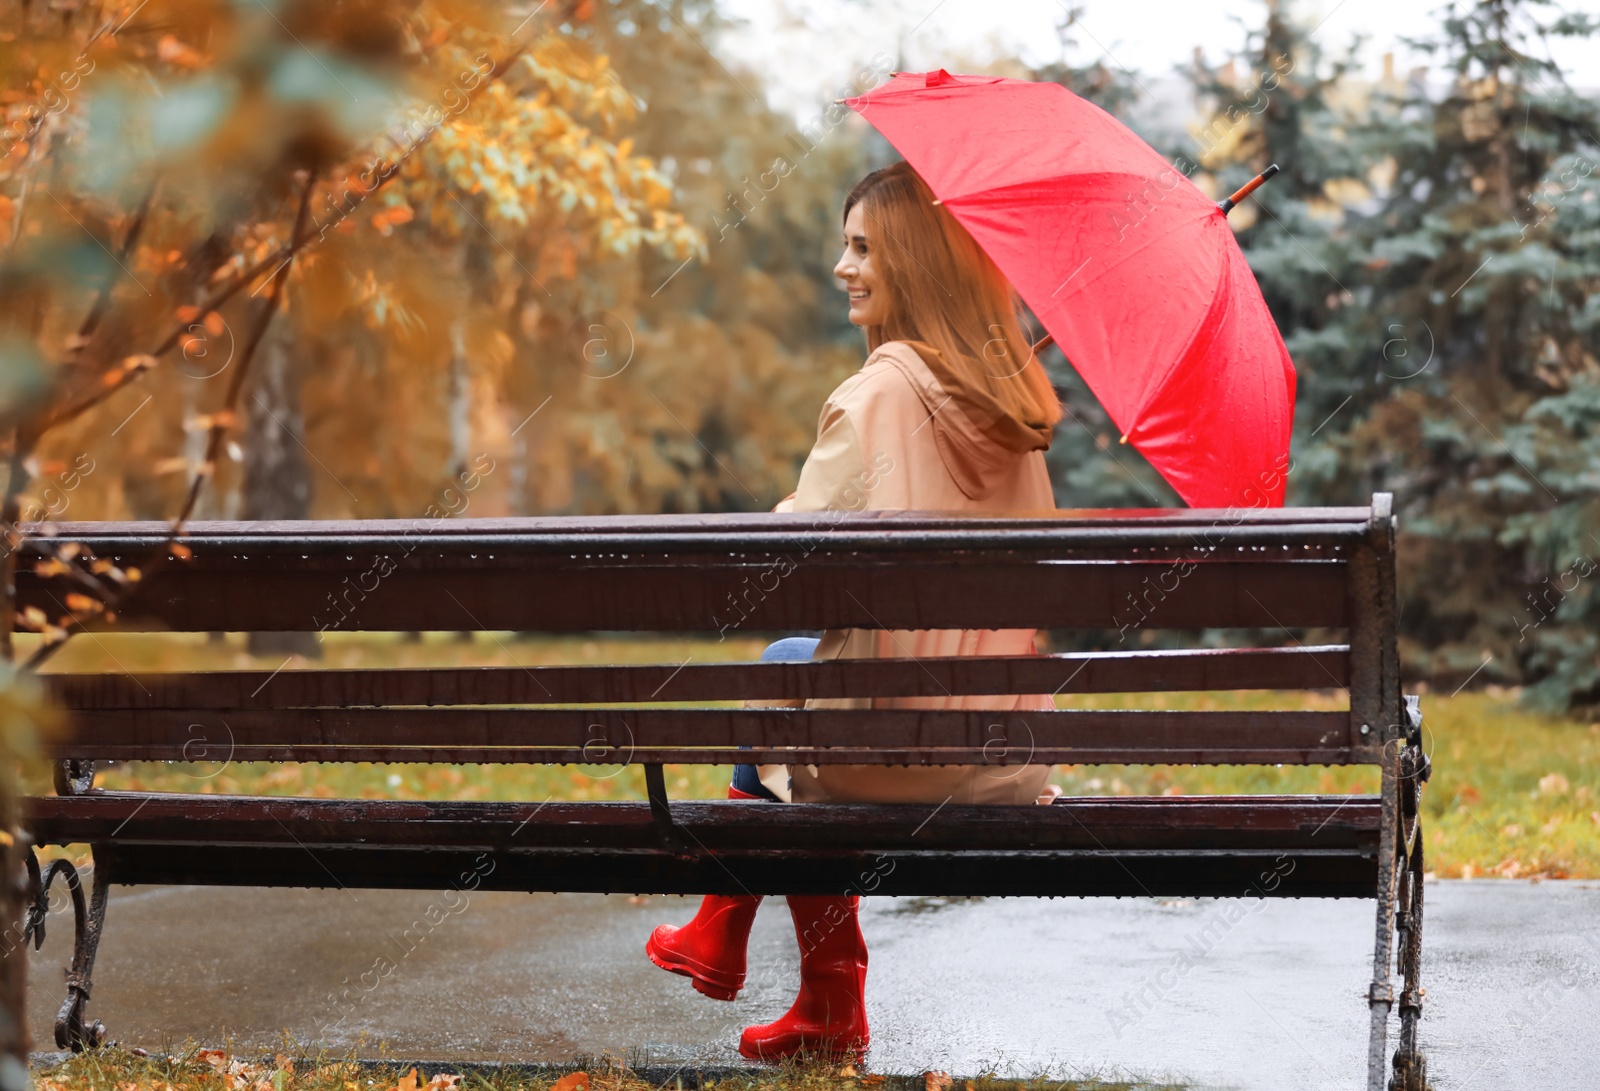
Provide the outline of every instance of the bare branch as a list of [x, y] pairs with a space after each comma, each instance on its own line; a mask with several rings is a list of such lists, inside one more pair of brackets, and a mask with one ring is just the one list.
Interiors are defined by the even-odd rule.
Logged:
[[[279, 268], [271, 283], [268, 295], [250, 331], [237, 367], [233, 371], [223, 408], [213, 416], [204, 460], [192, 482], [182, 509], [173, 521], [167, 536], [154, 550], [142, 570], [142, 578], [105, 602], [100, 610], [74, 617], [58, 634], [50, 634], [23, 666], [24, 671], [35, 671], [83, 627], [88, 618], [103, 613], [120, 612], [126, 603], [166, 561], [183, 548], [177, 543], [205, 485], [212, 477], [221, 446], [234, 417], [237, 403], [256, 351], [281, 303], [283, 290], [290, 272], [291, 260]], [[301, 195], [290, 245], [291, 253], [297, 253], [310, 233], [306, 230], [311, 198], [317, 180], [315, 173], [308, 173]], [[7, 562], [14, 566], [14, 553]]]

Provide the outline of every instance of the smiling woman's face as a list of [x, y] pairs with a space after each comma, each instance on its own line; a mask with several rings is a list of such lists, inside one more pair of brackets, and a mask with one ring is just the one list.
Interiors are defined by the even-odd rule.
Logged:
[[844, 251], [834, 270], [835, 276], [849, 293], [849, 322], [860, 327], [883, 325], [887, 318], [888, 296], [871, 259], [871, 240], [866, 236], [864, 204], [859, 202], [850, 209], [845, 221], [843, 234]]

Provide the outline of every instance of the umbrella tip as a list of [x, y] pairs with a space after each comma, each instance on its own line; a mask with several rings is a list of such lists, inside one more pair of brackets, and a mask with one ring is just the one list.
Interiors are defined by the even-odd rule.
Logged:
[[942, 199], [935, 198], [930, 204], [937, 206], [942, 204]]
[[1129, 442], [1129, 438], [1127, 434], [1122, 434], [1118, 443], [1122, 444], [1126, 444]]

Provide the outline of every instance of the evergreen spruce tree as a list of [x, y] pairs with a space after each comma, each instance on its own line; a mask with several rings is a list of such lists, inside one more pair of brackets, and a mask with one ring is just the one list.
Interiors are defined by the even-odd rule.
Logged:
[[[1380, 487], [1394, 490], [1404, 529], [1402, 622], [1411, 663], [1436, 676], [1530, 682], [1532, 695], [1550, 707], [1593, 705], [1600, 696], [1600, 595], [1594, 593], [1600, 547], [1600, 311], [1593, 298], [1600, 281], [1600, 184], [1593, 175], [1600, 152], [1600, 108], [1573, 91], [1538, 43], [1550, 37], [1585, 35], [1600, 27], [1591, 17], [1563, 12], [1552, 0], [1474, 0], [1449, 5], [1436, 38], [1411, 44], [1438, 57], [1450, 83], [1441, 92], [1417, 81], [1380, 109], [1365, 137], [1388, 150], [1393, 172], [1376, 213], [1353, 226], [1368, 269], [1344, 328], [1387, 366], [1380, 397], [1356, 408], [1360, 419], [1335, 437], [1339, 457], [1327, 491], [1350, 496]], [[1401, 370], [1382, 354], [1396, 336], [1424, 355]]]

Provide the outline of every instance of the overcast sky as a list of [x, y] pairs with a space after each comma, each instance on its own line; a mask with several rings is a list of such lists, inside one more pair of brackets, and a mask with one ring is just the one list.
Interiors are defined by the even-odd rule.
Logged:
[[[1057, 27], [1065, 8], [1060, 0], [723, 0], [724, 11], [747, 21], [723, 42], [726, 52], [767, 73], [773, 103], [803, 116], [840, 94], [850, 75], [880, 49], [892, 60], [903, 41], [906, 69], [916, 71], [943, 66], [981, 72], [994, 56], [1019, 55], [1032, 64], [1062, 59]], [[1100, 57], [1147, 78], [1165, 76], [1192, 57], [1196, 45], [1217, 61], [1243, 44], [1243, 31], [1229, 16], [1241, 17], [1253, 28], [1265, 21], [1261, 0], [1086, 0], [1070, 61], [1082, 64]], [[1341, 49], [1359, 34], [1368, 39], [1360, 55], [1368, 72], [1377, 75], [1384, 52], [1393, 51], [1401, 73], [1427, 61], [1401, 44], [1400, 38], [1426, 36], [1437, 26], [1439, 5], [1432, 0], [1300, 0], [1296, 10], [1318, 25], [1315, 36], [1326, 48]], [[1552, 51], [1576, 86], [1600, 86], [1600, 41], [1553, 43]], [[1600, 0], [1568, 0], [1567, 10], [1600, 13]]]

